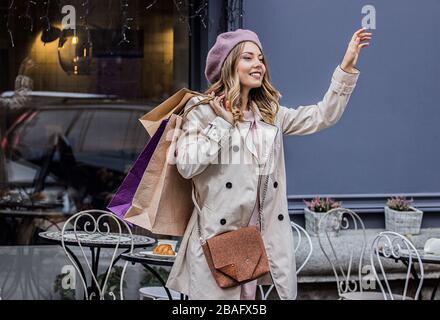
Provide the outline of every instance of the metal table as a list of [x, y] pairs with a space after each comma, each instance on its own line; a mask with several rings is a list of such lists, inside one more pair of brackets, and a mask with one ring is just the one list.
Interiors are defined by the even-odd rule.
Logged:
[[[122, 254], [127, 253], [131, 250], [131, 239], [129, 234], [119, 234], [111, 233], [107, 234], [93, 233], [89, 233], [81, 231], [77, 231], [76, 234], [81, 243], [79, 244], [73, 231], [66, 231], [64, 235], [64, 241], [66, 250], [71, 256], [77, 265], [84, 280], [86, 279], [84, 271], [78, 258], [68, 246], [87, 247], [91, 250], [91, 258], [92, 262], [91, 267], [91, 271], [97, 280], [98, 278], [99, 263], [101, 248], [126, 249], [123, 253], [119, 254], [107, 270], [107, 273], [121, 258]], [[133, 248], [144, 248], [152, 245], [156, 240], [149, 237], [137, 235], [133, 235]], [[49, 242], [62, 246], [62, 238], [61, 231], [57, 231], [53, 232], [43, 232], [39, 234], [39, 236]], [[91, 282], [91, 288], [89, 288], [89, 295], [97, 290], [96, 285], [92, 277]]]
[[[42, 229], [46, 231], [53, 227], [61, 231], [59, 224], [68, 219], [73, 214], [65, 214], [61, 212], [61, 208], [59, 211], [55, 210], [30, 210], [28, 211], [24, 209], [20, 210], [2, 209], [0, 204], [0, 225], [14, 237], [7, 240], [14, 242], [12, 243], [15, 245], [30, 245], [35, 244], [37, 225], [40, 226], [39, 221], [45, 222], [46, 226]], [[23, 238], [26, 234], [27, 238]]]
[[[421, 250], [417, 250], [421, 260], [423, 264], [439, 264], [440, 266], [440, 255], [426, 254], [423, 249]], [[407, 268], [408, 266], [410, 255], [407, 253], [402, 252], [399, 258], [392, 257], [392, 256], [388, 258], [395, 260], [396, 262], [401, 261]], [[434, 300], [438, 289], [440, 285], [440, 278], [438, 279], [437, 280], [436, 285], [435, 285], [431, 296], [431, 300]], [[413, 265], [412, 264], [411, 273], [416, 281], [419, 282], [420, 280], [419, 276]], [[413, 263], [417, 261], [417, 257], [414, 255], [412, 255], [412, 259]]]
[[[175, 260], [175, 256], [148, 256], [134, 252], [132, 253], [124, 253], [120, 256], [123, 260], [131, 262], [133, 264], [139, 263], [156, 277], [162, 286], [165, 290], [169, 299], [169, 300], [173, 300], [170, 290], [166, 287], [166, 283], [164, 279], [160, 275], [152, 266], [163, 266], [172, 267]], [[183, 294], [181, 294], [181, 301], [188, 298]]]

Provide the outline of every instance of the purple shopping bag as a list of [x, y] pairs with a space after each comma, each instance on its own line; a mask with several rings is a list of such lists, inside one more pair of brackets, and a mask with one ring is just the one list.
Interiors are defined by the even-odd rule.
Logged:
[[132, 201], [139, 184], [156, 148], [163, 134], [169, 120], [167, 119], [162, 121], [158, 129], [139, 156], [130, 170], [116, 193], [106, 208], [122, 219], [132, 204]]

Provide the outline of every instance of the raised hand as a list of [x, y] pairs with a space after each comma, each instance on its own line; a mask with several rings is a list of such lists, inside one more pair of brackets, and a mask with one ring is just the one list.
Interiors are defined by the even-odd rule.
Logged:
[[[216, 114], [216, 115], [221, 117], [232, 125], [234, 124], [234, 119], [231, 111], [232, 111], [229, 100], [224, 103], [225, 94], [222, 95], [213, 99], [213, 100], [209, 101], [209, 103], [211, 107]], [[213, 91], [209, 96], [214, 97], [215, 93]]]
[[365, 28], [361, 28], [354, 33], [349, 44], [341, 65], [341, 67], [344, 71], [352, 73], [358, 73], [355, 67], [359, 57], [362, 48], [365, 48], [369, 46], [370, 42], [369, 42], [372, 38], [372, 33], [367, 33], [363, 31], [367, 30]]

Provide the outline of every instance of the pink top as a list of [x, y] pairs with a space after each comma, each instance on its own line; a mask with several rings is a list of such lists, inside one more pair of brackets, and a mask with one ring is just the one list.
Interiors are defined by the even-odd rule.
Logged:
[[[254, 115], [253, 111], [249, 110], [251, 111], [245, 111], [243, 112], [245, 121], [252, 121], [251, 132], [252, 130], [253, 141], [256, 148], [258, 151], [258, 142], [257, 129]], [[259, 205], [259, 200], [257, 195], [257, 203], [253, 212], [249, 225], [258, 225]]]
[[[257, 286], [257, 280], [254, 280], [245, 284], [241, 286], [241, 291], [240, 300], [255, 300], [256, 296]], [[258, 138], [256, 124], [254, 116], [253, 111], [244, 111], [244, 119], [248, 121], [252, 121], [251, 129], [253, 138], [253, 143], [258, 151]], [[257, 194], [257, 202], [251, 218], [249, 224], [249, 226], [255, 225], [259, 225], [258, 217], [259, 215], [259, 200]]]

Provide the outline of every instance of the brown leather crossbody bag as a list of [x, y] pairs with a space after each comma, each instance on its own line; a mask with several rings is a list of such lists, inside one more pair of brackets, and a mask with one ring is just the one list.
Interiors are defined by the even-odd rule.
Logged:
[[218, 285], [222, 288], [228, 288], [237, 286], [255, 280], [269, 272], [269, 267], [268, 260], [261, 235], [256, 227], [246, 227], [233, 231], [224, 233], [213, 237], [207, 240], [202, 246], [209, 267]]
[[[200, 209], [195, 198], [195, 189], [193, 183], [193, 201], [199, 213], [197, 228], [203, 251], [209, 267], [218, 285], [222, 288], [229, 288], [238, 286], [257, 279], [270, 272], [268, 259], [260, 230], [255, 226], [243, 227], [237, 230], [223, 233], [210, 238], [204, 241], [200, 230]], [[267, 174], [264, 186], [262, 200], [260, 205], [259, 216], [260, 227], [262, 227], [262, 212], [267, 191], [269, 177]], [[260, 186], [260, 180], [258, 185]]]

